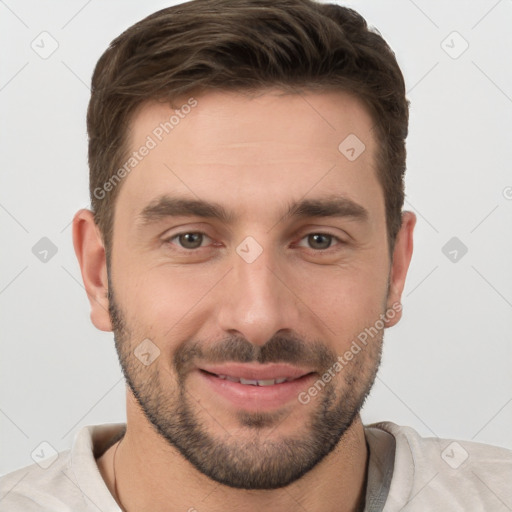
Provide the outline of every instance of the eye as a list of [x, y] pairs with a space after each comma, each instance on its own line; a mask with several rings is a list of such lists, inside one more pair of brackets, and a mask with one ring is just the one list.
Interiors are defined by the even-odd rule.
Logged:
[[197, 232], [187, 232], [178, 234], [166, 240], [167, 243], [175, 244], [184, 249], [191, 250], [200, 248], [205, 240], [212, 240], [208, 236], [203, 233]]
[[312, 233], [302, 238], [298, 245], [304, 247], [303, 242], [307, 243], [307, 247], [311, 248], [315, 250], [325, 250], [331, 247], [334, 241], [341, 242], [338, 238], [332, 235], [325, 233]]

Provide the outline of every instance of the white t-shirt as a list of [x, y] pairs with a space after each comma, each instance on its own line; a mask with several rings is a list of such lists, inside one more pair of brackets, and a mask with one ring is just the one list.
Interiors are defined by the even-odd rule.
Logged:
[[[370, 451], [365, 512], [461, 511], [512, 512], [512, 450], [471, 442], [422, 437], [410, 427], [401, 427], [389, 421], [365, 426], [366, 439]], [[45, 470], [36, 463], [0, 478], [0, 512], [121, 512], [104, 482], [98, 469], [95, 458], [102, 454], [124, 427], [123, 423], [83, 427], [76, 435], [71, 450], [63, 452]]]

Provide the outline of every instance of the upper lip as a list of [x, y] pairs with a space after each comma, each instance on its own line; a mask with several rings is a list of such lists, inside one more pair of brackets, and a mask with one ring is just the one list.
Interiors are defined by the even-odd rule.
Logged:
[[313, 372], [311, 370], [283, 363], [267, 364], [227, 363], [222, 364], [201, 365], [199, 369], [218, 375], [222, 375], [237, 378], [241, 378], [249, 380], [267, 380], [284, 378], [289, 379], [296, 379]]

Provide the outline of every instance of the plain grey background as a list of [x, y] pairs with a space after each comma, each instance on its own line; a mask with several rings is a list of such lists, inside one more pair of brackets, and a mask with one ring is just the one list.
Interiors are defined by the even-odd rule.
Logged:
[[[424, 435], [479, 441], [512, 448], [512, 265], [512, 65], [512, 0], [448, 1], [376, 0], [342, 3], [356, 8], [384, 36], [396, 53], [406, 79], [411, 108], [405, 207], [418, 215], [413, 259], [403, 299], [404, 318], [386, 333], [382, 368], [362, 417], [366, 423], [387, 420], [413, 427]], [[0, 212], [3, 245], [0, 281], [1, 341], [0, 386], [1, 474], [33, 462], [31, 455], [45, 441], [59, 451], [70, 447], [75, 432], [83, 425], [124, 421], [124, 385], [114, 348], [112, 334], [97, 331], [89, 320], [89, 307], [71, 241], [71, 218], [80, 207], [89, 207], [85, 114], [89, 96], [89, 82], [95, 63], [112, 39], [137, 20], [172, 3], [161, 1], [26, 1], [0, 0], [0, 36], [2, 63], [0, 70], [1, 167]], [[45, 236], [55, 247], [42, 262], [37, 255]]]

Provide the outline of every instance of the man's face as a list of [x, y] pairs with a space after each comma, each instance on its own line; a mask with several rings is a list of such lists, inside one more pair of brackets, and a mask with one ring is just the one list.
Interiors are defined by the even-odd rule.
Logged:
[[[157, 128], [176, 112], [166, 104], [146, 104], [132, 120], [131, 150], [155, 144], [125, 179], [116, 202], [110, 278], [110, 311], [117, 349], [131, 391], [141, 407], [128, 413], [150, 423], [200, 471], [225, 485], [246, 488], [277, 488], [296, 480], [329, 453], [352, 423], [373, 383], [380, 358], [382, 330], [369, 338], [349, 363], [334, 365], [364, 330], [373, 327], [391, 305], [388, 290], [390, 271], [383, 192], [377, 180], [375, 139], [372, 119], [360, 103], [344, 93], [285, 95], [269, 92], [255, 97], [220, 92], [196, 96], [197, 106], [182, 110], [180, 119], [168, 133]], [[351, 144], [341, 152], [338, 146], [352, 133], [366, 146]], [[317, 382], [330, 368], [332, 377], [321, 386]], [[316, 384], [317, 393], [307, 391]]]

